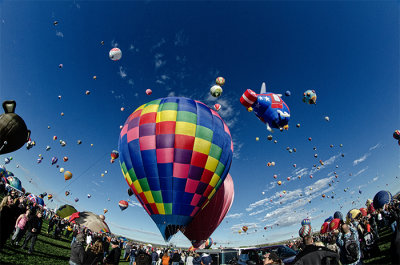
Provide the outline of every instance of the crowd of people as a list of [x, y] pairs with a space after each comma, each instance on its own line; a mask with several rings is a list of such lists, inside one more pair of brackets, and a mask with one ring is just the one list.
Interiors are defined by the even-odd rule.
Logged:
[[[193, 251], [169, 248], [156, 248], [116, 237], [111, 234], [97, 233], [61, 218], [52, 211], [46, 209], [30, 201], [25, 195], [12, 189], [3, 191], [4, 196], [0, 204], [0, 252], [4, 247], [8, 239], [12, 247], [25, 249], [29, 255], [33, 253], [37, 237], [42, 231], [43, 220], [48, 219], [48, 230], [43, 232], [56, 239], [62, 236], [71, 240], [70, 265], [103, 264], [119, 264], [121, 258], [131, 265], [210, 265], [214, 263], [210, 255], [205, 253], [201, 255]], [[392, 264], [400, 264], [400, 202], [394, 199], [390, 204], [386, 204], [383, 208], [364, 215], [360, 214], [346, 221], [341, 220], [337, 228], [329, 230], [325, 233], [310, 233], [299, 239], [287, 242], [287, 247], [291, 248], [296, 254], [294, 259], [290, 263], [295, 265], [308, 264], [332, 264], [355, 265], [362, 264], [365, 259], [379, 256], [380, 252], [378, 245], [380, 238], [379, 231], [386, 227], [392, 232], [392, 240], [390, 249]], [[240, 265], [283, 264], [282, 257], [271, 251], [261, 251], [263, 248], [258, 248], [256, 257], [249, 257], [249, 250], [239, 251], [238, 258], [227, 262]]]

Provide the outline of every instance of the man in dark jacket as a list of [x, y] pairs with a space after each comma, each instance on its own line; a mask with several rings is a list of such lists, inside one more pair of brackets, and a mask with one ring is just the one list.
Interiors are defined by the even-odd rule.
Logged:
[[76, 236], [76, 240], [72, 243], [71, 250], [71, 254], [69, 262], [70, 265], [82, 265], [84, 262], [85, 253], [84, 246], [84, 235], [81, 233]]
[[179, 264], [181, 260], [181, 256], [178, 252], [178, 250], [175, 250], [173, 255], [172, 258], [172, 265], [179, 265]]
[[152, 265], [156, 265], [159, 258], [159, 256], [155, 250], [154, 248], [151, 254], [152, 261]]
[[150, 255], [146, 253], [145, 249], [143, 249], [143, 245], [142, 247], [141, 245], [137, 255], [135, 259], [136, 265], [151, 265], [151, 261], [152, 259]]
[[42, 224], [42, 214], [39, 210], [35, 215], [30, 216], [27, 222], [27, 227], [26, 231], [27, 231], [26, 237], [22, 246], [23, 249], [26, 249], [27, 245], [31, 239], [31, 244], [29, 249], [28, 254], [31, 254], [33, 252], [37, 237], [41, 230]]
[[297, 255], [295, 261], [292, 263], [296, 265], [308, 264], [312, 265], [331, 264], [339, 264], [339, 255], [325, 247], [319, 247], [314, 245], [313, 238], [310, 236], [305, 236], [304, 238], [305, 248]]
[[118, 265], [119, 263], [120, 258], [121, 254], [121, 249], [120, 249], [118, 240], [114, 239], [111, 241], [111, 245], [112, 249], [109, 254], [105, 259], [105, 263], [107, 264]]

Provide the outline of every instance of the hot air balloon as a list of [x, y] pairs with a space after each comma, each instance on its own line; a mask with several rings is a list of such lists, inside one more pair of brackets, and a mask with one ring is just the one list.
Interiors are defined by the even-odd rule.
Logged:
[[303, 98], [303, 102], [307, 103], [308, 104], [316, 104], [317, 96], [314, 90], [308, 90], [304, 92]]
[[67, 196], [71, 193], [69, 191], [65, 191], [65, 195]]
[[75, 198], [74, 201], [77, 202], [79, 201], [79, 198]]
[[211, 248], [211, 247], [213, 243], [213, 241], [211, 237], [209, 238], [205, 241], [205, 249], [207, 249]]
[[383, 191], [379, 191], [374, 197], [373, 201], [373, 205], [375, 209], [379, 209], [383, 208], [384, 205], [391, 202], [392, 200], [392, 196], [390, 192], [382, 190]]
[[368, 213], [366, 208], [361, 208], [359, 209], [362, 215], [363, 216], [367, 216]]
[[336, 211], [333, 216], [334, 219], [338, 219], [343, 220], [343, 216], [341, 212], [340, 211]]
[[221, 109], [221, 105], [217, 103], [218, 104], [214, 104], [214, 108], [217, 112], [218, 111]]
[[151, 95], [152, 94], [152, 90], [151, 89], [147, 89], [146, 92], [147, 95]]
[[118, 159], [119, 155], [119, 152], [115, 150], [114, 149], [111, 153], [111, 163], [114, 163], [115, 160]]
[[353, 209], [349, 211], [346, 216], [346, 223], [348, 223], [348, 225], [351, 221], [352, 222], [357, 219], [361, 218], [362, 214], [360, 210], [358, 209]]
[[65, 171], [64, 175], [64, 179], [67, 180], [71, 179], [72, 177], [72, 173], [69, 171]]
[[257, 94], [253, 91], [249, 89], [245, 91], [240, 100], [241, 104], [245, 106], [247, 109], [251, 107], [256, 115], [260, 120], [266, 124], [268, 130], [272, 132], [272, 128], [283, 129], [288, 129], [288, 124], [290, 117], [290, 111], [288, 107], [284, 101], [277, 94], [266, 92], [265, 83], [262, 83], [261, 94]]
[[87, 198], [91, 198], [91, 195], [89, 194], [87, 194]]
[[277, 184], [280, 185], [283, 183], [280, 181], [278, 181]]
[[291, 97], [291, 92], [290, 91], [286, 91], [285, 94], [285, 96], [289, 97], [290, 95]]
[[395, 130], [393, 134], [394, 139], [399, 140], [400, 140], [400, 131], [399, 130]]
[[179, 97], [171, 97], [155, 100], [141, 106], [130, 115], [121, 131], [119, 142], [120, 164], [125, 178], [143, 207], [157, 225], [165, 240], [169, 240], [177, 231], [190, 223], [196, 214], [212, 197], [222, 184], [229, 170], [233, 153], [233, 145], [229, 130], [220, 116], [214, 111], [201, 102]]
[[63, 64], [59, 64], [59, 66], [58, 66], [60, 69], [63, 68]]
[[331, 216], [326, 219], [325, 220], [324, 222], [331, 222], [334, 218]]
[[301, 224], [302, 226], [307, 225], [311, 225], [311, 222], [309, 218], [306, 218], [302, 220]]
[[373, 201], [372, 199], [367, 199], [366, 204], [365, 204], [368, 208], [369, 206]]
[[225, 79], [222, 77], [217, 77], [216, 80], [216, 84], [220, 86], [223, 86], [225, 83]]
[[324, 222], [321, 227], [320, 232], [322, 234], [324, 234], [328, 232], [329, 226], [329, 222]]
[[247, 232], [248, 231], [248, 227], [247, 226], [243, 226], [242, 229], [243, 232]]
[[67, 162], [68, 161], [68, 157], [64, 156], [63, 159], [64, 162]]
[[[23, 119], [15, 113], [16, 103], [15, 101], [4, 101], [2, 105], [5, 113], [0, 115], [0, 154], [4, 154], [12, 152], [17, 150], [21, 148], [30, 138], [30, 130], [28, 130], [26, 125]], [[27, 146], [28, 150], [32, 147]]]
[[311, 225], [307, 224], [304, 225], [303, 224], [299, 231], [299, 236], [303, 238], [308, 235], [309, 237], [312, 233]]
[[52, 148], [50, 146], [46, 146], [46, 151], [48, 151]]
[[52, 157], [51, 162], [52, 166], [53, 165], [58, 162], [58, 158], [56, 157]]
[[212, 234], [219, 225], [223, 220], [226, 215], [229, 211], [234, 199], [234, 186], [233, 182], [232, 177], [228, 174], [220, 189], [216, 193], [216, 194], [210, 201], [195, 217], [191, 223], [187, 226], [183, 232], [186, 237], [192, 242], [193, 246], [197, 248], [201, 246]]
[[72, 214], [77, 212], [77, 211], [73, 206], [66, 204], [61, 206], [57, 209], [56, 210], [56, 215], [63, 219], [64, 218], [72, 215]]
[[103, 209], [103, 213], [106, 214], [108, 211], [108, 209]]
[[33, 194], [29, 194], [27, 197], [29, 201], [33, 203], [37, 203], [37, 196]]
[[112, 48], [109, 52], [109, 58], [114, 61], [117, 61], [121, 59], [122, 55], [122, 51], [118, 48]]
[[132, 189], [130, 188], [129, 187], [127, 191], [129, 196], [132, 196], [134, 194]]
[[336, 219], [332, 219], [329, 224], [329, 228], [328, 231], [332, 231], [336, 229], [339, 229], [340, 224], [341, 226], [342, 221], [341, 219], [335, 218]]
[[217, 85], [213, 85], [210, 89], [210, 94], [214, 97], [220, 97], [222, 94], [223, 90], [221, 86]]
[[60, 168], [59, 171], [61, 173], [62, 173], [66, 170], [64, 168]]
[[123, 211], [128, 208], [128, 204], [129, 205], [127, 201], [123, 200], [120, 200], [119, 202], [119, 206], [121, 210], [122, 211]]
[[91, 212], [76, 212], [72, 214], [71, 215], [68, 221], [73, 223], [78, 224], [82, 227], [85, 227], [96, 233], [110, 233], [110, 230], [108, 226], [104, 221], [105, 218], [104, 215], [97, 215]]
[[48, 194], [47, 198], [49, 199], [47, 200], [51, 200], [53, 197], [53, 195], [52, 194]]

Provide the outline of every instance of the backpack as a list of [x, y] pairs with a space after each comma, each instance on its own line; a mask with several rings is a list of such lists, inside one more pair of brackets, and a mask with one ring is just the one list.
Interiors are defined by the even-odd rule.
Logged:
[[372, 246], [375, 242], [373, 234], [371, 232], [367, 232], [364, 236], [364, 238], [366, 246]]
[[343, 239], [345, 240], [344, 245], [344, 256], [347, 264], [348, 263], [353, 263], [357, 261], [358, 259], [358, 254], [359, 248], [358, 250], [358, 245], [354, 237], [354, 234], [350, 234], [352, 235], [347, 239]]

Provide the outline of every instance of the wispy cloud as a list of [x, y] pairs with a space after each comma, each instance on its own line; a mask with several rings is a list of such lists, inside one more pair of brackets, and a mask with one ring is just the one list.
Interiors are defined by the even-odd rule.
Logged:
[[126, 70], [127, 69], [125, 69], [121, 66], [120, 65], [119, 70], [118, 74], [119, 74], [121, 78], [126, 78], [127, 75]]
[[240, 158], [240, 152], [242, 148], [245, 145], [242, 143], [238, 143], [235, 141], [233, 141], [234, 149], [233, 158], [238, 159]]
[[360, 170], [355, 174], [354, 173], [354, 177], [355, 177], [361, 174], [367, 170], [368, 168], [368, 166], [366, 166], [366, 167]]
[[60, 31], [56, 31], [56, 36], [62, 38], [64, 37], [64, 34]]
[[142, 205], [141, 204], [137, 202], [132, 202], [132, 201], [127, 204], [131, 205], [129, 206], [136, 207], [134, 206], [142, 208]]
[[166, 63], [166, 61], [162, 59], [164, 56], [164, 55], [160, 53], [156, 53], [158, 54], [155, 54], [154, 58], [155, 68], [158, 69], [162, 66], [164, 66]]
[[175, 97], [176, 96], [174, 91], [170, 91], [172, 92], [169, 92], [167, 96], [170, 97]]
[[184, 34], [183, 30], [180, 31], [175, 34], [175, 36], [174, 45], [177, 46], [183, 46], [187, 44], [188, 42], [188, 37], [184, 35]]
[[119, 44], [113, 39], [111, 42], [111, 46], [114, 47], [118, 47]]
[[108, 225], [112, 227], [116, 227], [123, 230], [130, 231], [135, 233], [146, 234], [144, 235], [158, 236], [156, 237], [160, 236], [160, 234], [149, 231], [142, 230], [136, 229], [129, 227], [122, 226], [118, 224], [111, 222], [107, 222]]
[[371, 151], [375, 149], [380, 147], [382, 145], [379, 143], [369, 148], [370, 152]]
[[166, 43], [166, 41], [163, 37], [159, 42], [152, 46], [151, 50], [153, 50], [159, 48]]
[[233, 214], [229, 214], [224, 218], [230, 218], [235, 219], [239, 218], [243, 216], [243, 213], [237, 213]]
[[134, 84], [134, 83], [133, 79], [129, 79], [128, 82], [129, 85], [133, 86]]
[[361, 157], [360, 158], [353, 161], [353, 164], [354, 166], [365, 161], [370, 154], [371, 153], [367, 153], [365, 154]]

